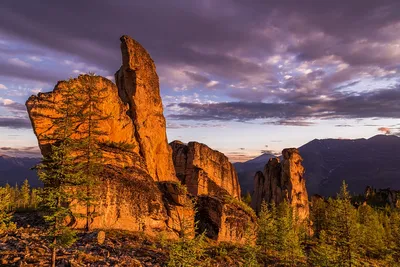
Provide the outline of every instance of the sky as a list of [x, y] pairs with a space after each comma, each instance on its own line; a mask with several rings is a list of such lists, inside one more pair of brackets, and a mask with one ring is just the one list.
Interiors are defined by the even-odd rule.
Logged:
[[310, 0], [230, 0], [198, 0], [194, 1], [156, 0], [38, 1], [2, 0], [0, 8], [0, 153], [15, 156], [36, 156], [39, 151], [24, 104], [30, 95], [52, 90], [58, 81], [90, 72], [112, 79], [121, 62], [119, 37], [126, 34], [137, 40], [149, 51], [157, 66], [169, 140], [198, 141], [224, 153], [233, 161], [242, 161], [267, 152], [278, 154], [285, 147], [298, 147], [316, 138], [341, 138], [345, 139], [368, 138], [377, 134], [397, 134], [400, 130], [400, 0], [338, 0], [332, 1]]

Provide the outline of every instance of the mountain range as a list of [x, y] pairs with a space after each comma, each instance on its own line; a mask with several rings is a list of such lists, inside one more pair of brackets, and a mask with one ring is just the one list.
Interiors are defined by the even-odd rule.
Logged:
[[[333, 196], [338, 192], [343, 179], [348, 184], [349, 190], [353, 193], [363, 193], [367, 185], [377, 188], [383, 188], [400, 189], [400, 146], [400, 137], [392, 135], [377, 135], [368, 139], [355, 139], [351, 140], [341, 139], [315, 139], [304, 145], [298, 148], [303, 159], [303, 165], [305, 168], [305, 173], [306, 185], [309, 195], [318, 194], [325, 196]], [[254, 185], [254, 175], [256, 171], [262, 171], [269, 158], [275, 156], [268, 154], [264, 154], [256, 158], [243, 163], [235, 163], [234, 165], [237, 171], [243, 193], [252, 192]]]
[[13, 186], [16, 184], [21, 185], [25, 179], [28, 179], [30, 185], [36, 187], [41, 185], [41, 183], [37, 177], [36, 171], [30, 169], [40, 162], [40, 158], [34, 158], [22, 157], [20, 158], [7, 156], [5, 155], [0, 155], [0, 186], [8, 183]]
[[[305, 170], [306, 185], [309, 195], [318, 194], [325, 196], [334, 196], [338, 191], [343, 180], [347, 183], [351, 192], [356, 193], [362, 193], [366, 187], [400, 189], [400, 144], [400, 137], [392, 135], [377, 135], [368, 139], [355, 139], [351, 140], [341, 139], [315, 139], [300, 147], [299, 148]], [[0, 155], [0, 185], [21, 183], [27, 178], [32, 186], [41, 186], [35, 171], [30, 169], [41, 160], [37, 158], [18, 158]], [[262, 171], [269, 159], [276, 156], [270, 154], [264, 154], [246, 162], [233, 164], [237, 171], [242, 193], [252, 193], [254, 185], [254, 175], [256, 171]]]

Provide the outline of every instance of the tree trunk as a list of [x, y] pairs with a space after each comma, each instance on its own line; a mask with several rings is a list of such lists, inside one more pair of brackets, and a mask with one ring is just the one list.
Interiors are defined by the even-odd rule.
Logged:
[[52, 253], [51, 260], [51, 267], [56, 267], [56, 251], [57, 253], [56, 244], [56, 239], [54, 236], [53, 243]]

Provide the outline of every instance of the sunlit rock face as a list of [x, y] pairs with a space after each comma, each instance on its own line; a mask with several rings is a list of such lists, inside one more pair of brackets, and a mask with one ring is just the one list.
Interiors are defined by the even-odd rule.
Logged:
[[129, 110], [128, 114], [132, 120], [135, 130], [135, 138], [138, 143], [139, 153], [145, 160], [149, 173], [155, 181], [177, 181], [172, 160], [172, 153], [167, 141], [166, 132], [166, 123], [163, 114], [163, 109], [159, 86], [159, 80], [154, 62], [148, 53], [138, 42], [127, 36], [121, 36], [122, 67], [116, 72], [115, 77], [116, 83], [118, 87], [118, 92], [123, 102], [129, 104]]
[[302, 165], [302, 159], [297, 149], [292, 148], [282, 150], [282, 162], [280, 162], [279, 158], [271, 158], [265, 166], [263, 173], [257, 172], [254, 178], [255, 186], [251, 204], [253, 208], [257, 213], [260, 211], [262, 201], [269, 203], [274, 203], [277, 205], [283, 201], [286, 200], [293, 208], [300, 221], [305, 221], [309, 216], [309, 211], [308, 196], [305, 184], [304, 172], [304, 168]]
[[[95, 105], [97, 115], [103, 119], [99, 120], [97, 131], [102, 133], [97, 136], [98, 147], [102, 154], [102, 171], [99, 175], [100, 184], [93, 189], [98, 198], [92, 210], [96, 215], [90, 222], [90, 228], [109, 228], [139, 231], [154, 235], [164, 230], [170, 237], [177, 237], [182, 229], [181, 220], [185, 218], [185, 231], [194, 233], [194, 212], [186, 193], [176, 189], [178, 180], [175, 175], [172, 159], [172, 152], [167, 143], [165, 121], [163, 114], [157, 74], [154, 63], [145, 49], [139, 43], [126, 36], [122, 36], [121, 43], [123, 65], [116, 75], [118, 86], [103, 77], [90, 75], [82, 75], [75, 79], [58, 82], [53, 91], [48, 93], [40, 93], [29, 98], [26, 104], [29, 116], [43, 155], [48, 155], [52, 144], [58, 140], [48, 140], [55, 130], [54, 123], [61, 116], [60, 111], [68, 91], [73, 88], [77, 94], [89, 85], [97, 98]], [[71, 219], [71, 224], [78, 228], [85, 227], [86, 220], [77, 216]], [[84, 214], [86, 207], [79, 203], [73, 203], [74, 214]], [[77, 130], [72, 139], [80, 138]], [[74, 128], [79, 129], [80, 125], [76, 124]], [[160, 181], [169, 185], [161, 185]], [[80, 111], [72, 110], [75, 114]]]
[[188, 192], [195, 196], [201, 195], [220, 196], [227, 194], [236, 199], [240, 199], [240, 187], [235, 169], [224, 154], [210, 148], [204, 144], [196, 142], [190, 142], [186, 145], [179, 141], [175, 141], [169, 144], [171, 145], [173, 152], [173, 160], [177, 176], [183, 184], [187, 185]]

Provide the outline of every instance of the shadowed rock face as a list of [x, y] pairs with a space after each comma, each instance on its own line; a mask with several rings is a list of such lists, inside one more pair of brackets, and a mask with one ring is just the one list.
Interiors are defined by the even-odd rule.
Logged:
[[254, 240], [256, 235], [256, 217], [254, 213], [250, 213], [244, 209], [234, 201], [232, 202], [221, 199], [217, 197], [201, 195], [197, 199], [197, 209], [196, 220], [198, 223], [198, 232], [204, 232], [208, 237], [217, 241], [241, 243], [250, 242], [251, 244]]
[[242, 243], [249, 239], [254, 238], [255, 232], [256, 218], [254, 212], [250, 212], [243, 208], [244, 203], [240, 203], [240, 188], [235, 170], [224, 154], [214, 150], [203, 144], [195, 142], [191, 142], [186, 145], [179, 141], [175, 141], [170, 144], [173, 151], [173, 158], [175, 169], [177, 176], [182, 183], [187, 186], [188, 191], [191, 195], [196, 196], [196, 220], [198, 223], [198, 232], [205, 232], [209, 238], [219, 241]]
[[[54, 122], [62, 115], [58, 113], [68, 92], [73, 87], [78, 95], [81, 88], [92, 87], [93, 92], [99, 95], [95, 104], [98, 115], [106, 118], [98, 122], [98, 131], [103, 134], [96, 137], [104, 159], [100, 178], [101, 184], [93, 190], [99, 197], [93, 211], [98, 215], [90, 224], [91, 228], [109, 228], [135, 231], [139, 230], [151, 234], [155, 234], [161, 231], [166, 231], [172, 237], [181, 232], [182, 221], [184, 220], [186, 232], [194, 231], [194, 215], [193, 208], [188, 208], [186, 204], [190, 202], [185, 193], [175, 190], [178, 180], [175, 176], [172, 160], [172, 154], [167, 142], [166, 135], [165, 120], [162, 113], [162, 104], [159, 92], [158, 79], [153, 61], [143, 47], [131, 38], [125, 36], [121, 38], [122, 43], [123, 65], [116, 75], [118, 87], [110, 81], [100, 76], [82, 75], [75, 79], [59, 82], [52, 92], [39, 94], [29, 98], [26, 104], [33, 128], [38, 140], [42, 154], [47, 155], [50, 151], [51, 146], [56, 140], [49, 140], [46, 136], [51, 136], [55, 132]], [[71, 222], [75, 227], [80, 228], [84, 226], [86, 220], [76, 217]], [[78, 203], [72, 207], [75, 213], [85, 214], [85, 207]], [[158, 181], [164, 181], [169, 186], [160, 186]], [[178, 202], [171, 200], [170, 195], [174, 195]], [[123, 147], [114, 146], [120, 143], [127, 144]], [[76, 132], [71, 138], [79, 138]], [[77, 123], [74, 128], [81, 127]], [[78, 113], [76, 109], [71, 113]]]
[[123, 63], [120, 69], [116, 72], [115, 77], [116, 83], [118, 87], [118, 93], [124, 103], [129, 104], [129, 110], [128, 114], [132, 120], [135, 130], [135, 137], [139, 146], [139, 153], [145, 160], [149, 173], [155, 181], [177, 181], [172, 160], [172, 154], [167, 142], [166, 131], [166, 123], [163, 114], [163, 109], [159, 86], [159, 80], [154, 62], [148, 53], [138, 42], [127, 36], [121, 36], [121, 43], [122, 59]]
[[171, 145], [173, 152], [173, 160], [177, 176], [183, 184], [187, 186], [189, 193], [195, 196], [202, 195], [218, 196], [220, 197], [227, 194], [237, 199], [240, 199], [240, 188], [236, 172], [234, 168], [226, 156], [222, 153], [212, 149], [205, 145], [197, 142], [190, 142], [186, 145], [179, 141], [175, 141], [169, 144]]
[[255, 187], [254, 190], [251, 204], [254, 210], [258, 213], [261, 207], [261, 204], [263, 200], [267, 203], [273, 203], [278, 204], [285, 200], [293, 207], [301, 221], [306, 220], [309, 216], [308, 194], [305, 186], [304, 171], [302, 164], [302, 159], [297, 149], [293, 148], [282, 150], [283, 159], [281, 163], [278, 158], [271, 158], [265, 166], [263, 173], [257, 172], [254, 178]]

